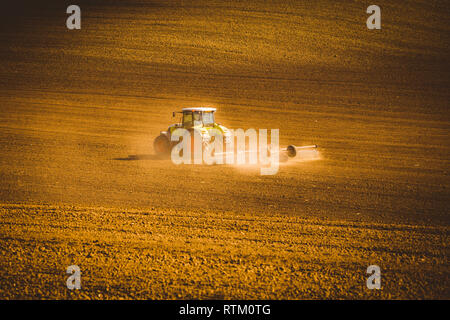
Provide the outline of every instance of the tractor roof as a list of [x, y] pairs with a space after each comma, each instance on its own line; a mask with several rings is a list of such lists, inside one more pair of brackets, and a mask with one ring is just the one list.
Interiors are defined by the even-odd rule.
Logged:
[[208, 112], [212, 112], [216, 111], [216, 108], [206, 107], [195, 107], [193, 108], [184, 108], [182, 109], [183, 113], [185, 111], [197, 111]]

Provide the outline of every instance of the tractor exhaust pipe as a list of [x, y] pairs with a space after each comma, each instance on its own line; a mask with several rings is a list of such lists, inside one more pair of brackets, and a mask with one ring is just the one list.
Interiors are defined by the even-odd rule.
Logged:
[[287, 152], [288, 157], [292, 157], [291, 158], [296, 156], [298, 151], [300, 150], [309, 149], [313, 149], [317, 148], [317, 145], [301, 146], [298, 147], [294, 145], [289, 145], [286, 149], [282, 150]]

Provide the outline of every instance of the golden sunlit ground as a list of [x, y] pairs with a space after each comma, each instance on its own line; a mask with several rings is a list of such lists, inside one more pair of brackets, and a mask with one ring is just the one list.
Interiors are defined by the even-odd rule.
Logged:
[[[449, 10], [442, 2], [415, 0], [394, 4], [385, 0], [377, 3], [382, 9], [382, 30], [366, 29], [368, 3], [355, 1], [290, 1], [256, 2], [177, 1], [91, 2], [78, 1], [82, 11], [82, 30], [66, 30], [66, 4], [57, 1], [25, 10], [23, 19], [3, 19], [0, 34], [0, 299], [80, 298], [85, 299], [139, 298], [144, 299], [214, 298], [218, 299], [449, 298], [449, 134]], [[279, 128], [281, 146], [319, 144], [320, 160], [283, 163], [276, 175], [262, 177], [256, 167], [177, 165], [153, 156], [153, 139], [175, 121], [171, 113], [187, 106], [216, 106], [216, 121], [232, 128]], [[78, 264], [82, 273], [82, 290], [71, 291], [66, 288], [66, 267]], [[382, 290], [367, 290], [367, 266], [380, 265]]]

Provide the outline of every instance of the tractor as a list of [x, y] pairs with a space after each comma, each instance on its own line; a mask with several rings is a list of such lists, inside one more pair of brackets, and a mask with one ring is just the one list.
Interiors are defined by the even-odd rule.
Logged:
[[177, 142], [172, 142], [172, 135], [176, 133], [175, 129], [182, 128], [191, 132], [191, 137], [194, 138], [193, 132], [196, 131], [202, 138], [202, 143], [204, 147], [207, 147], [211, 140], [209, 130], [214, 129], [219, 131], [223, 137], [224, 146], [231, 141], [232, 137], [230, 130], [222, 125], [215, 123], [214, 116], [215, 108], [203, 107], [198, 107], [196, 108], [183, 108], [181, 112], [173, 112], [173, 117], [175, 117], [177, 113], [182, 113], [181, 121], [168, 127], [167, 131], [161, 131], [159, 136], [154, 141], [154, 150], [157, 155], [164, 156], [170, 155], [172, 148]]
[[[172, 140], [172, 135], [177, 134], [176, 129], [182, 128], [188, 130], [191, 134], [192, 143], [190, 148], [194, 149], [194, 132], [200, 135], [202, 143], [202, 149], [208, 148], [214, 138], [210, 134], [209, 130], [215, 129], [223, 138], [223, 149], [229, 151], [229, 149], [234, 149], [230, 152], [238, 153], [241, 152], [248, 153], [249, 151], [245, 151], [245, 146], [243, 151], [238, 151], [233, 139], [235, 138], [231, 130], [227, 129], [226, 127], [215, 122], [214, 115], [216, 109], [208, 107], [197, 107], [195, 108], [183, 108], [181, 112], [173, 112], [173, 118], [178, 113], [182, 114], [181, 121], [169, 126], [167, 131], [161, 131], [159, 136], [154, 141], [154, 150], [157, 155], [164, 157], [168, 157], [171, 153], [173, 147], [177, 144], [180, 137]], [[318, 145], [311, 145], [298, 147], [290, 144], [288, 147], [275, 151], [279, 155], [280, 162], [285, 162], [289, 158], [296, 157], [299, 151], [306, 150], [315, 150]], [[268, 149], [268, 154], [275, 152]], [[229, 148], [230, 143], [234, 148]]]

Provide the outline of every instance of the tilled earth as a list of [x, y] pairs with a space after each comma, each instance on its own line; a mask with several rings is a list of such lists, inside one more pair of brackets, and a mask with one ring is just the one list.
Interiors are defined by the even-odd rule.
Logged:
[[[447, 228], [339, 221], [325, 221], [321, 219], [279, 215], [196, 212], [168, 210], [121, 210], [117, 209], [3, 205], [0, 212], [2, 216], [2, 244], [0, 261], [3, 267], [1, 281], [2, 297], [41, 298], [83, 298], [222, 299], [300, 299], [323, 298], [439, 298], [448, 296], [448, 262]], [[75, 263], [81, 268], [82, 290], [70, 291], [63, 285], [66, 279], [65, 268]], [[378, 264], [382, 271], [382, 290], [367, 290], [365, 269], [372, 264]], [[419, 269], [422, 276], [416, 277]]]

